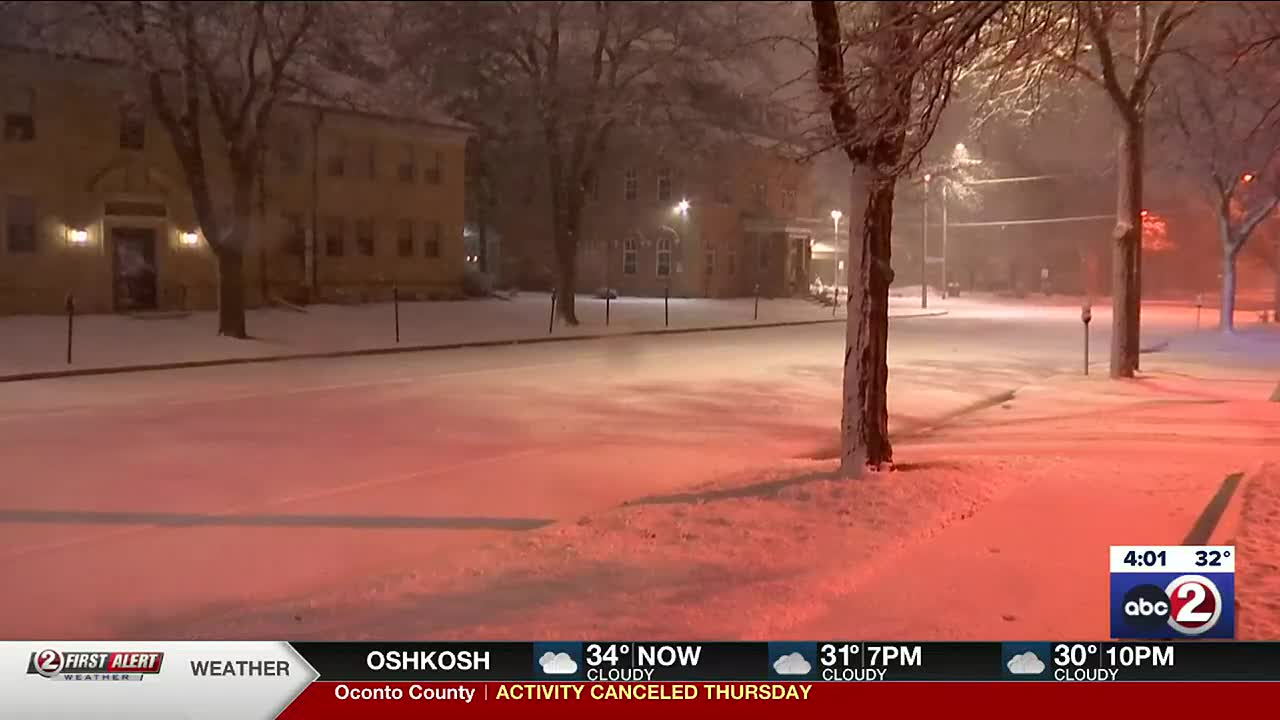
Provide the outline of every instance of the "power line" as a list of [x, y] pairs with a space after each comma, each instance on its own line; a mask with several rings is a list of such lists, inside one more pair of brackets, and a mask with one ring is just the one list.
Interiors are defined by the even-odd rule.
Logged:
[[950, 228], [965, 227], [986, 227], [1028, 225], [1049, 224], [1071, 222], [1082, 222], [1106, 220], [1116, 220], [1114, 213], [1107, 215], [1096, 215], [1020, 220], [991, 221], [975, 222], [951, 222], [946, 225]]

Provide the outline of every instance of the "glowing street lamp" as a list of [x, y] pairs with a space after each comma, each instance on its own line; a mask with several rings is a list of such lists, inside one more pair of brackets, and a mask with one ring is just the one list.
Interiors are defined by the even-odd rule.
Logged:
[[1242, 181], [1247, 184], [1253, 181], [1255, 177], [1252, 173], [1245, 173], [1242, 177]]
[[682, 216], [687, 215], [691, 206], [689, 201], [687, 199], [683, 199], [675, 206], [674, 211]]

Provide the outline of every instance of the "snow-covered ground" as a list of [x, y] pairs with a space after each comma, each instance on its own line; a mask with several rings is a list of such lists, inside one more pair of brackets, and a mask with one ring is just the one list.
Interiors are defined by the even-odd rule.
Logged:
[[[510, 300], [489, 299], [449, 302], [408, 302], [399, 304], [400, 342], [395, 340], [395, 309], [391, 303], [309, 306], [304, 313], [279, 307], [250, 310], [246, 321], [252, 340], [236, 340], [217, 336], [215, 314], [206, 311], [183, 316], [160, 314], [149, 316], [91, 315], [74, 318], [73, 363], [66, 364], [66, 319], [58, 316], [0, 316], [0, 376], [63, 369], [125, 366], [414, 346], [525, 339], [548, 337], [550, 294], [523, 293]], [[576, 306], [581, 324], [575, 328], [557, 321], [551, 335], [574, 336], [647, 330], [680, 329], [824, 320], [834, 318], [831, 308], [800, 299], [761, 299], [757, 315], [754, 299], [671, 299], [665, 312], [663, 298], [621, 297], [610, 302], [609, 325], [605, 326], [605, 300], [579, 295]], [[894, 301], [895, 309], [911, 315], [911, 303]]]
[[1280, 629], [1266, 595], [1275, 585], [1275, 535], [1268, 530], [1280, 504], [1263, 468], [1280, 453], [1280, 404], [1266, 401], [1279, 377], [1270, 355], [1275, 328], [1249, 327], [1245, 344], [1195, 332], [1184, 309], [1163, 308], [1145, 315], [1143, 379], [1124, 383], [1105, 379], [1106, 316], [1094, 315], [1094, 374], [1081, 376], [1081, 326], [1071, 309], [957, 298], [946, 317], [896, 322], [892, 328], [890, 410], [900, 469], [853, 482], [823, 479], [838, 422], [843, 327], [819, 325], [94, 377], [0, 384], [0, 574], [9, 586], [0, 603], [0, 637], [560, 637], [579, 636], [1003, 638], [1104, 637], [1107, 544], [1179, 543], [1226, 473], [1248, 473], [1239, 523], [1241, 631], [1269, 638]]

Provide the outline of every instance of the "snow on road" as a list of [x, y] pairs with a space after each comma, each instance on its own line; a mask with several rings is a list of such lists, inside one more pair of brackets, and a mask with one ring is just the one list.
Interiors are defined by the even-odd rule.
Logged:
[[[86, 378], [0, 386], [0, 453], [7, 461], [0, 485], [0, 570], [11, 589], [0, 602], [0, 636], [202, 637], [495, 637], [603, 634], [705, 637], [1101, 637], [1106, 606], [1097, 586], [1108, 543], [1176, 543], [1226, 472], [1254, 470], [1276, 453], [1278, 403], [1264, 403], [1275, 372], [1176, 349], [1190, 331], [1185, 313], [1153, 312], [1146, 322], [1147, 344], [1173, 339], [1166, 352], [1143, 356], [1147, 379], [1123, 383], [1079, 375], [1079, 319], [1057, 310], [1010, 309], [973, 303], [948, 317], [895, 323], [891, 349], [891, 425], [898, 434], [1015, 388], [1015, 398], [898, 443], [899, 471], [852, 483], [822, 480], [739, 493], [715, 491], [825, 472], [824, 455], [837, 425], [842, 327], [830, 325]], [[618, 506], [648, 496], [678, 496], [667, 503]], [[1105, 322], [1094, 339], [1105, 347]]]

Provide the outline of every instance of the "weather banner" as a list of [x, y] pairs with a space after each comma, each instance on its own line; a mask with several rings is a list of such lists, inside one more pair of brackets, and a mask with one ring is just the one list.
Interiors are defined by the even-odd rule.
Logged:
[[[449, 713], [508, 714], [513, 704], [560, 706], [565, 717], [606, 709], [613, 716], [669, 700], [686, 709], [738, 704], [750, 707], [838, 708], [854, 699], [863, 706], [928, 703], [938, 693], [924, 688], [947, 687], [954, 697], [983, 691], [987, 703], [1001, 696], [1084, 701], [1098, 690], [1051, 690], [1046, 688], [1128, 685], [1151, 697], [1150, 683], [1161, 683], [1160, 698], [1183, 692], [1165, 689], [1207, 682], [1273, 689], [1280, 680], [1280, 643], [959, 642], [943, 643], [836, 641], [796, 642], [507, 642], [493, 643], [77, 642], [0, 642], [0, 717], [36, 718], [254, 718], [417, 717], [449, 707]], [[901, 690], [871, 689], [895, 685]]]

